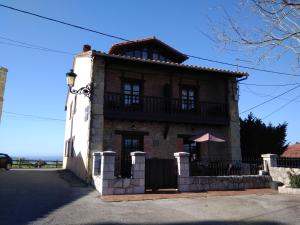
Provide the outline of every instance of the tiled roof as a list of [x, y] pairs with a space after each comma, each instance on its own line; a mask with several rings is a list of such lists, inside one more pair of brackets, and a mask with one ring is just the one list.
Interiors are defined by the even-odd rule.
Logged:
[[132, 61], [148, 63], [159, 65], [161, 65], [175, 67], [186, 69], [196, 70], [201, 71], [207, 71], [211, 72], [224, 73], [233, 75], [237, 77], [248, 76], [248, 73], [240, 71], [235, 71], [220, 69], [215, 68], [198, 66], [183, 64], [171, 62], [162, 61], [158, 60], [146, 59], [131, 57], [122, 55], [108, 54], [103, 52], [97, 51], [93, 51], [92, 53], [93, 55], [97, 55], [105, 57], [120, 59]]
[[110, 54], [114, 54], [116, 53], [118, 48], [128, 46], [142, 44], [146, 43], [153, 42], [157, 43], [170, 51], [182, 60], [179, 60], [182, 62], [188, 59], [188, 56], [180, 52], [172, 47], [161, 41], [154, 36], [148, 38], [136, 40], [123, 42], [113, 44], [108, 53]]
[[284, 157], [289, 157], [294, 158], [292, 157], [300, 158], [300, 143], [297, 143], [289, 146], [288, 147], [281, 156]]

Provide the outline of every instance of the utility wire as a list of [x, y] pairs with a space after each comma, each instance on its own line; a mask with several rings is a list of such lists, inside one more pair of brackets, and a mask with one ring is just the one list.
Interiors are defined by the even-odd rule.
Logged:
[[270, 113], [261, 119], [269, 118], [268, 117], [281, 110], [293, 102], [297, 100], [300, 96], [299, 94], [297, 97], [296, 95], [296, 97], [292, 99], [288, 102], [278, 108]]
[[292, 86], [299, 85], [300, 83], [294, 83], [278, 84], [260, 84], [250, 83], [246, 83], [240, 82], [239, 84], [245, 85], [248, 86], [252, 86], [267, 87], [277, 87]]
[[[50, 21], [54, 22], [73, 27], [79, 29], [95, 33], [104, 36], [116, 39], [123, 41], [131, 41], [129, 40], [119, 36], [113, 35], [106, 33], [94, 30], [73, 24], [69, 23], [56, 19], [51, 18], [34, 13], [27, 11], [19, 9], [9, 6], [1, 4], [0, 3], [0, 7], [2, 7], [8, 9], [25, 14], [33, 16]], [[215, 60], [206, 58], [187, 54], [183, 54], [191, 58], [199, 59], [200, 60], [207, 61], [220, 64], [237, 67], [245, 69], [253, 70], [268, 73], [283, 75], [288, 76], [299, 77], [300, 75], [296, 74], [281, 72], [271, 70], [261, 69], [253, 67], [246, 66]]]
[[[11, 39], [1, 36], [0, 35], [0, 39], [7, 40], [11, 42], [6, 42], [0, 41], [0, 44], [9, 45], [17, 47], [21, 47], [26, 48], [37, 50], [45, 51], [58, 53], [71, 55], [75, 55], [76, 54], [64, 51], [53, 49], [37, 45], [29, 44], [31, 43], [22, 42], [15, 40]], [[14, 43], [9, 43], [12, 42]], [[18, 44], [15, 44], [16, 43]]]
[[25, 116], [25, 117], [38, 119], [47, 120], [56, 121], [65, 122], [65, 120], [56, 118], [46, 117], [35, 115], [27, 114], [17, 113], [9, 111], [2, 111], [3, 113], [11, 115], [21, 116]]
[[300, 85], [297, 85], [297, 86], [290, 89], [276, 96], [274, 96], [274, 97], [267, 100], [248, 109], [243, 111], [243, 112], [240, 113], [242, 114], [256, 108], [261, 106], [280, 97], [281, 96], [282, 96], [300, 87]]
[[125, 41], [130, 41], [126, 39], [121, 37], [105, 33], [94, 30], [80, 26], [69, 23], [59, 20], [44, 16], [34, 13], [28, 11], [22, 10], [9, 6], [1, 4], [0, 5], [0, 6], [5, 8], [19, 12], [33, 16], [43, 19], [58, 23], [69, 26], [83, 30], [99, 34], [105, 36], [120, 40]]

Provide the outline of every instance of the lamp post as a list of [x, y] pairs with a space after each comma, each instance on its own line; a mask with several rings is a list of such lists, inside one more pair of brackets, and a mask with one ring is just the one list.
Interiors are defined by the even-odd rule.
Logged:
[[73, 69], [71, 69], [70, 72], [66, 73], [68, 88], [69, 86], [69, 92], [76, 95], [79, 94], [83, 94], [85, 96], [90, 98], [91, 96], [91, 88], [90, 84], [89, 84], [84, 87], [82, 87], [77, 90], [73, 89], [75, 81], [77, 75], [78, 74], [74, 73]]

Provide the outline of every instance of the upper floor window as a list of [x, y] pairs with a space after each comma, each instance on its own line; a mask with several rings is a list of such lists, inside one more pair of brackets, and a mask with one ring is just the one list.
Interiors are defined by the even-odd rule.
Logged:
[[195, 89], [193, 88], [182, 88], [181, 91], [181, 109], [184, 110], [194, 110], [195, 108]]
[[159, 54], [157, 52], [153, 52], [152, 57], [153, 60], [158, 60], [159, 58]]
[[142, 53], [142, 58], [144, 59], [148, 59], [148, 53], [147, 49], [144, 49]]
[[135, 105], [140, 104], [141, 87], [140, 83], [136, 82], [124, 82], [123, 86], [124, 104], [124, 105], [128, 106], [131, 105]]

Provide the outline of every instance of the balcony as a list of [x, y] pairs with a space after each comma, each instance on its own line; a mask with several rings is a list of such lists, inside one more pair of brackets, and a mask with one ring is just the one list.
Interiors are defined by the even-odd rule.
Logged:
[[168, 99], [162, 97], [144, 96], [136, 96], [106, 92], [104, 96], [104, 116], [108, 119], [123, 119], [128, 120], [149, 121], [168, 122], [187, 123], [200, 124], [223, 125], [228, 124], [228, 117], [226, 104], [222, 103], [202, 102], [189, 102], [174, 98]]

